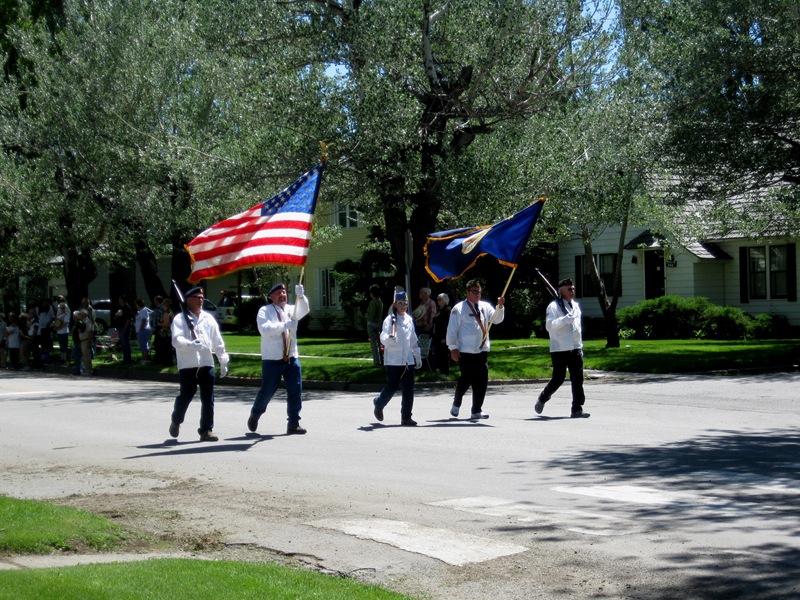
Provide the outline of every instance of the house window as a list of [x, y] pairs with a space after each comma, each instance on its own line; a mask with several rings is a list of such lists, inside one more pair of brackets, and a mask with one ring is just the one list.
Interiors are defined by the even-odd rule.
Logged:
[[750, 299], [767, 299], [767, 260], [764, 246], [748, 248], [748, 271], [749, 293]]
[[335, 224], [344, 229], [357, 228], [360, 224], [360, 217], [358, 212], [351, 205], [339, 204], [335, 213], [334, 212]]
[[788, 271], [788, 249], [786, 245], [775, 245], [773, 246], [747, 247], [747, 271], [749, 300], [767, 299], [788, 299], [789, 284]]
[[337, 304], [337, 296], [336, 283], [331, 270], [327, 269], [321, 269], [320, 274], [321, 305], [325, 308], [335, 308]]
[[[614, 294], [614, 276], [617, 254], [615, 253], [599, 254], [594, 255], [594, 259], [598, 267], [599, 274], [604, 284], [607, 294], [610, 296]], [[600, 292], [590, 276], [590, 265], [586, 262], [584, 254], [578, 257], [580, 260], [580, 280], [577, 282], [576, 297], [587, 297], [596, 296]], [[621, 288], [619, 295], [622, 295]]]
[[777, 299], [786, 299], [788, 295], [787, 264], [787, 246], [782, 245], [780, 246], [771, 246], [769, 253], [770, 291], [771, 297]]

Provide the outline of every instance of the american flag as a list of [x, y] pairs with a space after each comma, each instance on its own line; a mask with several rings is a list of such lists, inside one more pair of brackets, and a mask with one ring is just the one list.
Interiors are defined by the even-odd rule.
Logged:
[[318, 195], [322, 172], [325, 166], [323, 161], [305, 173], [285, 189], [268, 200], [208, 228], [186, 245], [192, 262], [192, 272], [187, 281], [196, 283], [203, 279], [216, 278], [245, 268], [266, 265], [304, 266], [306, 262], [311, 235], [311, 228]]

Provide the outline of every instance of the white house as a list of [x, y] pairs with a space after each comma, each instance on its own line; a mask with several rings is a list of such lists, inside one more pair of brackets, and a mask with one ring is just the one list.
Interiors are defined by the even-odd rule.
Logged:
[[[668, 295], [687, 297], [706, 297], [714, 304], [737, 307], [753, 315], [772, 312], [786, 315], [792, 325], [800, 325], [800, 306], [798, 302], [798, 251], [796, 238], [780, 237], [753, 239], [729, 237], [722, 239], [708, 239], [684, 246], [658, 236], [643, 228], [629, 228], [626, 236], [622, 264], [622, 291], [617, 308], [633, 305], [643, 300]], [[579, 235], [558, 245], [559, 277], [571, 276], [575, 279], [578, 297], [584, 299], [581, 304], [584, 316], [601, 318], [602, 314], [585, 266], [584, 248]], [[609, 226], [592, 244], [599, 270], [610, 291], [614, 262], [619, 244], [620, 226]]]

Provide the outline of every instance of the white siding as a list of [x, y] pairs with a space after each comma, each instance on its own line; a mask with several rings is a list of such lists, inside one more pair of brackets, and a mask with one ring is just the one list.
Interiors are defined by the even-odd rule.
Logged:
[[[752, 315], [773, 312], [786, 315], [792, 325], [800, 325], [800, 303], [781, 299], [754, 300], [747, 303], [740, 302], [739, 248], [760, 245], [796, 243], [796, 239], [777, 239], [760, 242], [744, 240], [725, 241], [716, 243], [732, 259], [717, 259], [701, 258], [678, 246], [665, 250], [665, 263], [673, 254], [676, 266], [665, 268], [665, 294], [686, 297], [705, 297], [715, 304], [738, 307]], [[618, 303], [618, 309], [638, 303], [644, 299], [644, 250], [624, 250], [622, 264], [622, 294]], [[558, 274], [551, 274], [554, 278], [575, 277], [575, 256], [584, 254], [583, 242], [577, 236], [559, 244]], [[614, 253], [618, 250], [620, 226], [607, 227], [592, 245], [594, 254]], [[580, 298], [583, 313], [588, 317], [602, 317], [602, 312], [595, 297]], [[629, 228], [626, 237], [626, 243], [643, 232], [644, 228]], [[800, 244], [795, 249], [796, 265], [800, 265]], [[631, 262], [634, 255], [637, 259], [636, 263]]]

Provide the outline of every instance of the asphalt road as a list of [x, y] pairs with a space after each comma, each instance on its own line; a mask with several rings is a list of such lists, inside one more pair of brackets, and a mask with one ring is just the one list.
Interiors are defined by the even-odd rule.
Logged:
[[200, 402], [192, 405], [177, 443], [166, 434], [176, 384], [4, 373], [0, 375], [0, 493], [29, 498], [79, 498], [89, 506], [160, 514], [197, 531], [215, 532], [226, 544], [270, 549], [323, 570], [347, 574], [422, 598], [748, 598], [795, 599], [800, 597], [800, 373], [737, 377], [671, 377], [588, 383], [587, 419], [569, 419], [568, 386], [559, 391], [539, 417], [532, 410], [540, 386], [491, 387], [484, 408], [491, 418], [477, 423], [450, 418], [451, 391], [418, 389], [414, 414], [418, 428], [399, 427], [399, 395], [388, 405], [383, 425], [374, 421], [370, 393], [307, 391], [302, 416], [307, 436], [285, 436], [285, 401], [281, 390], [262, 419], [258, 435], [245, 430], [253, 388], [217, 386], [216, 427], [219, 443], [199, 443], [196, 433]]

